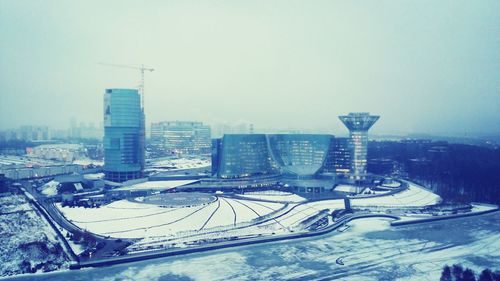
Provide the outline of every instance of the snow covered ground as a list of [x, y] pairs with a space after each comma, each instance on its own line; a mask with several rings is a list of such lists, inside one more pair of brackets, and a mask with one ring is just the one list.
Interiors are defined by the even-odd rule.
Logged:
[[479, 212], [486, 211], [497, 208], [497, 206], [489, 204], [475, 203], [473, 203], [472, 206], [472, 212]]
[[293, 193], [286, 192], [273, 190], [268, 190], [270, 191], [248, 192], [239, 196], [247, 198], [250, 198], [262, 200], [266, 200], [280, 202], [286, 202], [297, 203], [306, 201], [306, 199], [300, 196]]
[[0, 196], [0, 214], [6, 214], [15, 212], [28, 211], [32, 211], [31, 205], [27, 204], [26, 200], [23, 196], [15, 195], [8, 195], [6, 196]]
[[281, 216], [275, 220], [277, 225], [279, 225], [283, 231], [295, 230], [302, 230], [298, 228], [301, 222], [302, 222], [308, 218], [317, 214], [321, 211], [327, 209], [330, 213], [335, 210], [345, 208], [344, 201], [341, 199], [337, 199], [333, 200], [326, 200], [322, 201], [310, 202], [303, 204], [298, 205], [285, 215]]
[[[394, 227], [389, 227], [389, 221], [384, 219], [368, 219], [356, 220], [349, 223], [350, 227], [342, 233], [336, 232], [324, 236], [256, 245], [183, 256], [169, 257], [132, 263], [86, 270], [63, 272], [51, 275], [51, 280], [59, 281], [68, 280], [88, 280], [97, 279], [109, 281], [128, 280], [288, 280], [416, 280], [438, 280], [443, 266], [459, 263], [474, 270], [476, 274], [486, 267], [499, 269], [500, 251], [500, 213], [476, 217], [452, 220], [445, 223], [440, 222]], [[29, 276], [18, 280], [46, 280], [47, 276]], [[344, 265], [336, 263], [340, 259]]]
[[166, 190], [185, 185], [192, 183], [197, 182], [197, 180], [171, 180], [169, 181], [148, 181], [140, 183], [122, 187], [115, 189], [116, 190]]
[[148, 163], [147, 168], [160, 168], [164, 167], [171, 168], [171, 170], [179, 170], [196, 168], [209, 167], [211, 164], [211, 160], [207, 159], [199, 159], [197, 158], [193, 159], [183, 158], [178, 159], [170, 159], [158, 160], [154, 160]]
[[119, 238], [143, 238], [163, 236], [172, 236], [179, 232], [196, 231], [201, 229], [232, 225], [245, 222], [250, 222], [258, 217], [267, 215], [283, 207], [281, 203], [260, 202], [227, 198], [221, 198], [207, 205], [190, 207], [178, 207], [168, 208], [124, 200], [117, 201], [99, 208], [63, 207], [58, 203], [56, 205], [65, 217], [81, 228], [97, 234]]
[[[252, 192], [244, 195], [247, 199], [230, 197], [219, 195], [215, 201], [206, 205], [170, 207], [146, 204], [139, 200], [135, 201], [121, 200], [98, 208], [68, 207], [63, 207], [56, 205], [67, 218], [81, 228], [100, 235], [118, 238], [139, 238], [143, 240], [130, 248], [135, 251], [142, 251], [151, 247], [161, 247], [188, 244], [194, 241], [258, 235], [284, 234], [292, 232], [305, 231], [303, 222], [325, 210], [329, 213], [345, 208], [344, 199], [336, 199], [295, 203], [306, 199], [291, 193], [276, 191]], [[412, 183], [407, 190], [393, 195], [369, 198], [356, 198], [351, 200], [351, 204], [355, 207], [365, 207], [374, 205], [386, 208], [399, 208], [407, 206], [422, 206], [435, 204], [440, 200], [438, 196]], [[280, 198], [274, 202], [259, 201], [255, 199], [268, 199]], [[286, 198], [288, 202], [280, 203]]]
[[396, 181], [394, 181], [392, 182], [384, 183], [380, 186], [384, 187], [388, 187], [393, 188], [400, 187], [401, 185], [402, 184]]
[[54, 231], [35, 209], [27, 202], [24, 196], [20, 195], [9, 195], [0, 197], [0, 276], [2, 276], [25, 273], [30, 273], [34, 271], [50, 271], [68, 267], [68, 259]]
[[99, 166], [103, 166], [104, 165], [104, 161], [102, 160], [98, 160], [87, 158], [84, 158], [80, 159], [76, 159], [71, 163], [84, 166], [91, 165]]
[[441, 197], [429, 191], [424, 188], [417, 185], [409, 182], [409, 186], [406, 190], [391, 195], [375, 197], [359, 198], [354, 198], [350, 200], [352, 207], [419, 207], [437, 204], [441, 201]]
[[356, 193], [358, 191], [358, 187], [351, 185], [344, 184], [340, 184], [336, 186], [334, 190], [340, 192], [352, 193]]
[[33, 157], [27, 155], [23, 156], [5, 155], [0, 155], [0, 167], [4, 166], [17, 165], [28, 167], [37, 166], [45, 166], [57, 164], [61, 164], [61, 162], [57, 161], [50, 160]]
[[89, 180], [93, 180], [104, 179], [105, 175], [104, 173], [94, 173], [90, 174], [83, 174], [83, 178]]
[[[249, 193], [245, 195], [249, 200], [219, 196], [217, 200], [207, 205], [184, 207], [173, 207], [167, 208], [143, 203], [136, 201], [121, 200], [99, 208], [63, 207], [57, 205], [67, 218], [81, 228], [97, 234], [119, 238], [142, 238], [146, 241], [160, 237], [170, 237], [179, 240], [186, 236], [192, 236], [193, 232], [208, 233], [208, 237], [213, 237], [213, 232], [220, 230], [222, 236], [226, 235], [243, 236], [250, 233], [261, 234], [296, 231], [304, 231], [300, 223], [326, 209], [330, 213], [335, 210], [344, 209], [344, 200], [337, 199], [298, 203], [287, 203], [286, 208], [284, 203], [276, 203], [252, 200], [274, 198], [293, 200], [304, 199], [291, 193], [272, 191]], [[412, 184], [408, 190], [393, 195], [380, 197], [352, 199], [350, 204], [356, 207], [377, 205], [386, 207], [419, 206], [436, 203], [440, 197], [424, 189]], [[270, 218], [271, 214], [273, 218], [265, 223], [254, 226], [255, 222], [263, 218]], [[239, 230], [230, 229], [235, 227]]]

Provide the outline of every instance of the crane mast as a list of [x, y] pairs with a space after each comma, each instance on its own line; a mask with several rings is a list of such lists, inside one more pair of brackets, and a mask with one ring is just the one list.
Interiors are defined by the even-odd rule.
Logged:
[[144, 88], [145, 82], [145, 72], [147, 71], [152, 72], [155, 70], [152, 68], [144, 67], [144, 65], [139, 66], [127, 65], [116, 64], [108, 63], [99, 63], [100, 65], [114, 67], [121, 68], [125, 68], [138, 70], [140, 71], [141, 79], [141, 83], [139, 87], [139, 91], [141, 96], [141, 106], [144, 110], [144, 96], [145, 92]]

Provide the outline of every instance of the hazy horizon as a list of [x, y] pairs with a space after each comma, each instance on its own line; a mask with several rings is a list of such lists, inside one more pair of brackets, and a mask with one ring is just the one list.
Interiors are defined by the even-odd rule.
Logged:
[[46, 125], [56, 128], [68, 128], [72, 117], [81, 122], [100, 124], [101, 120], [104, 88], [131, 88], [140, 85], [139, 70], [101, 66], [100, 62], [153, 67], [156, 71], [146, 74], [146, 92], [145, 107], [147, 123], [165, 120], [195, 120], [207, 123], [253, 123], [257, 131], [267, 128], [321, 131], [330, 130], [336, 134], [348, 133], [336, 116], [356, 111], [370, 112], [381, 117], [371, 132], [375, 134], [403, 134], [414, 133], [458, 135], [500, 133], [500, 80], [497, 75], [500, 68], [500, 1], [255, 1], [249, 2], [227, 1], [70, 1], [17, 1], [3, 0], [0, 6], [0, 130], [26, 125]]

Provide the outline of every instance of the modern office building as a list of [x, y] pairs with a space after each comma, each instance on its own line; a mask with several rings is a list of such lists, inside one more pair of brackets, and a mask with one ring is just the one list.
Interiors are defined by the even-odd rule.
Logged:
[[201, 122], [181, 121], [166, 121], [166, 122], [151, 123], [151, 144], [157, 149], [163, 150], [172, 154], [205, 155], [209, 154], [211, 149], [211, 133], [210, 126], [205, 125]]
[[104, 169], [107, 181], [121, 182], [142, 177], [144, 169], [144, 113], [141, 107], [141, 98], [137, 89], [106, 89], [104, 96]]
[[309, 178], [321, 172], [335, 172], [324, 164], [330, 163], [327, 158], [330, 158], [329, 151], [330, 143], [333, 141], [334, 137], [330, 135], [312, 134], [277, 134], [268, 136], [270, 148], [274, 160], [280, 168], [282, 174], [298, 178]]
[[214, 138], [216, 139], [212, 139], [212, 143], [211, 160], [211, 175], [213, 176], [217, 176], [219, 171], [220, 161], [221, 157], [220, 156], [222, 148], [222, 139], [220, 138]]
[[368, 113], [350, 113], [344, 116], [339, 116], [339, 118], [349, 130], [350, 134], [351, 157], [351, 177], [355, 180], [362, 180], [366, 177], [367, 171], [367, 158], [368, 136], [368, 131], [379, 118], [381, 116], [375, 116]]
[[350, 173], [351, 169], [351, 159], [350, 138], [335, 138], [330, 142], [329, 155], [333, 155], [325, 159], [325, 171], [327, 172], [334, 173], [338, 176], [346, 176]]
[[273, 134], [269, 135], [261, 134], [226, 134], [223, 138], [214, 140], [212, 148], [212, 174], [220, 178], [247, 178], [255, 176], [272, 175], [282, 175], [288, 178], [301, 179], [309, 179], [321, 174], [328, 174], [331, 178], [335, 177], [335, 170], [334, 163], [331, 159], [334, 153], [330, 148], [334, 147], [333, 143], [335, 138], [331, 135], [309, 134]]
[[219, 153], [219, 159], [215, 162], [219, 164], [217, 174], [218, 178], [225, 178], [230, 179], [272, 174], [276, 174], [278, 172], [273, 162], [272, 157], [270, 152], [266, 135], [262, 134], [231, 134], [223, 136]]

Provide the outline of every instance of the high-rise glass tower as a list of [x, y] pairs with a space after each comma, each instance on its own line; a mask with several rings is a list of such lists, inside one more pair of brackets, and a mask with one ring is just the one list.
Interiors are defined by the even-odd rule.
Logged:
[[360, 180], [364, 179], [367, 173], [366, 167], [367, 165], [368, 131], [381, 116], [375, 116], [368, 113], [350, 113], [345, 116], [339, 116], [340, 119], [349, 130], [350, 131], [351, 153], [351, 176], [356, 180]]
[[144, 146], [144, 113], [141, 107], [141, 98], [137, 89], [106, 89], [104, 97], [104, 170], [106, 179], [117, 182], [121, 182], [142, 177], [144, 168], [144, 155], [145, 151]]

